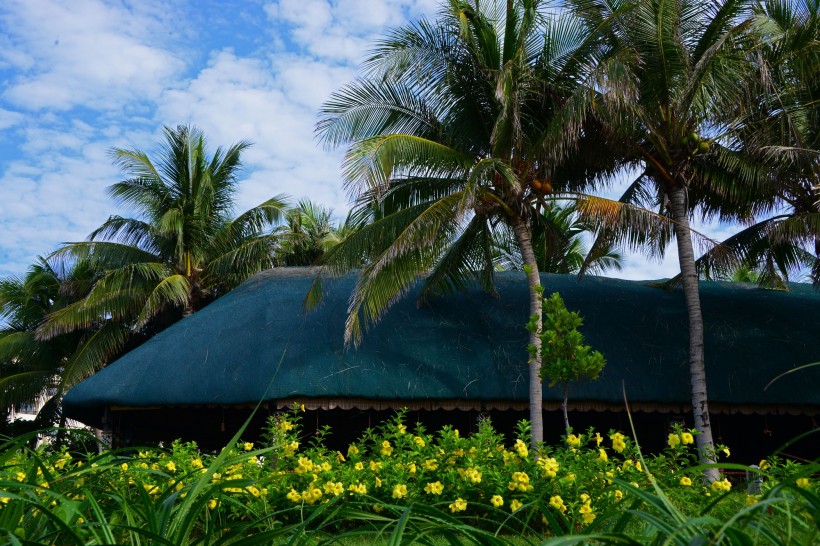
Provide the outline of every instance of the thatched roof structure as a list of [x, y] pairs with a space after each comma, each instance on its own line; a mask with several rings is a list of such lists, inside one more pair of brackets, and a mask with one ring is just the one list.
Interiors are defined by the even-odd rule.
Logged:
[[[279, 269], [261, 273], [199, 312], [179, 322], [71, 390], [63, 401], [67, 416], [99, 426], [105, 411], [123, 412], [176, 407], [234, 407], [255, 404], [263, 399], [281, 408], [297, 400], [310, 408], [521, 409], [527, 406], [526, 331], [528, 287], [522, 273], [498, 273], [496, 299], [476, 289], [416, 306], [415, 292], [396, 303], [379, 324], [366, 333], [360, 348], [343, 346], [343, 327], [354, 276], [327, 282], [325, 299], [318, 309], [305, 315], [301, 304], [315, 273], [307, 269]], [[820, 360], [820, 295], [808, 285], [792, 285], [790, 292], [764, 290], [745, 284], [703, 282], [700, 286], [704, 318], [709, 398], [713, 412], [817, 414], [820, 408], [819, 367], [792, 374], [764, 389], [773, 378], [795, 367]], [[575, 388], [572, 399], [574, 409], [603, 410], [623, 408], [623, 389], [635, 410], [688, 413], [690, 401], [687, 354], [687, 324], [682, 291], [664, 289], [652, 283], [589, 277], [542, 275], [548, 293], [560, 291], [569, 309], [581, 311], [587, 343], [604, 353], [608, 363], [599, 381]], [[558, 407], [558, 390], [545, 389], [545, 409]]]

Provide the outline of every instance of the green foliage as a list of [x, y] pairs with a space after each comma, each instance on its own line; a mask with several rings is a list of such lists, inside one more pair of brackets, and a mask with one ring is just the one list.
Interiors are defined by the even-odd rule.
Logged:
[[542, 378], [547, 379], [550, 386], [559, 385], [566, 386], [571, 383], [597, 379], [606, 364], [603, 354], [584, 344], [585, 338], [578, 329], [582, 326], [583, 320], [578, 313], [569, 311], [558, 293], [553, 293], [550, 297], [543, 300], [544, 315], [541, 342]]
[[545, 447], [538, 454], [528, 449], [529, 423], [521, 422], [510, 445], [485, 419], [476, 434], [466, 437], [450, 426], [432, 434], [419, 425], [411, 432], [402, 413], [353, 441], [345, 452], [327, 450], [320, 439], [307, 442], [300, 431], [300, 407], [271, 418], [263, 445], [238, 440], [241, 430], [227, 447], [214, 456], [200, 452], [194, 443], [175, 442], [166, 449], [148, 448], [85, 453], [29, 447], [26, 436], [0, 444], [0, 537], [8, 543], [35, 544], [309, 544], [340, 543], [506, 544], [514, 538], [521, 544], [537, 544], [551, 536], [554, 544], [580, 543], [599, 536], [602, 543], [655, 544], [670, 539], [677, 545], [699, 540], [716, 544], [810, 544], [817, 536], [818, 484], [811, 476], [819, 468], [770, 457], [756, 470], [763, 479], [759, 494], [743, 493], [743, 485], [724, 480], [707, 488], [700, 480], [691, 431], [676, 429], [670, 436], [670, 447], [654, 457], [643, 457], [632, 440], [620, 432], [569, 434], [562, 445]]

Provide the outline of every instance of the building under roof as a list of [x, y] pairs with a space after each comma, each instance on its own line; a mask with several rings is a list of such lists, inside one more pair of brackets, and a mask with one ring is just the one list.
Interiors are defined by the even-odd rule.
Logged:
[[[379, 324], [369, 330], [358, 348], [344, 346], [343, 329], [354, 275], [326, 282], [324, 300], [317, 310], [305, 314], [301, 305], [316, 272], [306, 268], [274, 269], [257, 275], [201, 311], [177, 323], [72, 389], [64, 399], [65, 415], [97, 427], [106, 425], [130, 440], [189, 436], [204, 442], [210, 431], [228, 439], [249, 408], [262, 400], [268, 413], [297, 402], [312, 410], [352, 410], [348, 416], [404, 408], [423, 413], [457, 409], [470, 413], [510, 411], [518, 418], [527, 417], [527, 350], [528, 287], [524, 273], [497, 273], [498, 298], [476, 289], [417, 305], [414, 291], [396, 303]], [[812, 428], [820, 410], [819, 367], [787, 375], [766, 389], [771, 380], [789, 370], [820, 359], [820, 294], [808, 285], [792, 284], [790, 292], [765, 290], [747, 284], [702, 282], [700, 288], [705, 326], [705, 348], [709, 398], [713, 421], [729, 423], [728, 429], [747, 426], [765, 435], [773, 423], [788, 434]], [[599, 380], [573, 388], [569, 402], [578, 423], [601, 421], [577, 412], [597, 411], [619, 416], [615, 428], [624, 428], [624, 391], [633, 411], [667, 416], [662, 424], [690, 413], [687, 318], [681, 289], [665, 289], [656, 283], [547, 274], [541, 276], [547, 293], [560, 292], [568, 308], [582, 313], [587, 343], [604, 354], [608, 362]], [[557, 410], [561, 404], [558, 389], [544, 388], [544, 411]]]

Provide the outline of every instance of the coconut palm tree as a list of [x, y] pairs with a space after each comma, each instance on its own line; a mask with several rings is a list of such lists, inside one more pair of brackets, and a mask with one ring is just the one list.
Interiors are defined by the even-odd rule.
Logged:
[[319, 261], [326, 251], [334, 246], [341, 240], [340, 233], [344, 226], [334, 224], [332, 210], [304, 199], [298, 202], [297, 206], [287, 210], [284, 216], [284, 224], [278, 228], [277, 233], [280, 238], [280, 246], [276, 255], [276, 264], [284, 266], [309, 266], [314, 265]]
[[[112, 157], [129, 178], [111, 186], [108, 190], [115, 200], [135, 212], [134, 218], [113, 216], [91, 234], [88, 241], [68, 244], [54, 254], [58, 258], [87, 261], [97, 270], [104, 272], [84, 299], [48, 314], [37, 335], [44, 340], [98, 324], [123, 325], [132, 333], [150, 333], [194, 312], [256, 272], [272, 266], [278, 239], [272, 228], [282, 219], [286, 203], [283, 196], [276, 196], [236, 217], [233, 212], [241, 152], [249, 147], [249, 143], [242, 142], [208, 156], [204, 135], [193, 126], [165, 127], [165, 140], [154, 160], [140, 150], [113, 149]], [[63, 374], [63, 385], [69, 385], [92, 373], [126, 346], [128, 334], [91, 340], [84, 358], [68, 363]]]
[[[820, 4], [816, 0], [768, 0], [755, 7], [755, 15], [764, 36], [756, 52], [756, 72], [744, 82], [744, 91], [756, 107], [744, 110], [740, 102], [737, 114], [746, 116], [742, 129], [735, 136], [735, 146], [744, 148], [768, 166], [778, 199], [775, 213], [760, 219], [723, 243], [744, 256], [745, 261], [759, 271], [758, 283], [771, 287], [785, 287], [790, 277], [809, 270], [814, 284], [820, 284], [820, 211], [817, 202], [817, 186], [820, 175], [820, 88], [817, 76], [820, 70]], [[715, 270], [713, 253], [708, 253], [699, 260], [699, 268], [708, 276]]]
[[[600, 244], [593, 251], [587, 249], [583, 239], [584, 235], [592, 235], [595, 230], [593, 225], [581, 219], [573, 203], [562, 205], [552, 202], [537, 211], [532, 220], [532, 232], [533, 248], [540, 272], [564, 274], [578, 274], [583, 267], [586, 273], [601, 274], [609, 270], [620, 270], [622, 266], [622, 256], [614, 245], [604, 246]], [[496, 267], [502, 270], [523, 270], [523, 265], [514, 236], [500, 224], [493, 250]]]
[[[593, 176], [616, 169], [612, 154], [603, 153], [610, 145], [586, 122], [590, 94], [581, 86], [593, 52], [584, 29], [571, 18], [551, 14], [540, 0], [450, 0], [435, 21], [424, 20], [395, 30], [381, 42], [365, 63], [362, 77], [333, 94], [323, 107], [316, 132], [329, 147], [348, 145], [344, 168], [348, 188], [355, 199], [355, 211], [371, 215], [372, 221], [327, 252], [323, 261], [331, 275], [364, 265], [351, 299], [345, 340], [357, 343], [367, 325], [378, 320], [392, 302], [404, 294], [425, 273], [420, 298], [453, 292], [475, 281], [492, 293], [494, 265], [492, 247], [501, 225], [513, 235], [530, 290], [530, 315], [537, 325], [529, 339], [530, 414], [534, 445], [543, 440], [543, 395], [539, 360], [542, 294], [538, 260], [533, 243], [533, 219], [555, 192], [581, 189]], [[308, 307], [317, 303], [322, 285], [319, 277], [305, 300]]]
[[[41, 397], [49, 397], [59, 384], [61, 370], [75, 357], [84, 340], [93, 335], [93, 330], [79, 330], [47, 340], [38, 339], [34, 332], [48, 314], [79, 300], [88, 292], [97, 275], [87, 264], [73, 264], [68, 270], [60, 269], [42, 257], [32, 266], [23, 278], [9, 277], [0, 280], [0, 319], [4, 323], [0, 331], [0, 408], [8, 409], [18, 404], [31, 402]], [[47, 409], [38, 425], [52, 425], [55, 421], [54, 411], [56, 404], [47, 403], [43, 407]]]
[[[758, 43], [751, 1], [735, 0], [708, 2], [689, 0], [659, 1], [655, 0], [575, 0], [570, 3], [575, 13], [586, 21], [588, 30], [600, 37], [602, 48], [597, 88], [601, 91], [594, 110], [605, 131], [628, 146], [630, 157], [643, 159], [644, 171], [621, 200], [658, 209], [673, 219], [672, 228], [677, 247], [688, 319], [691, 390], [695, 426], [699, 430], [698, 443], [703, 462], [714, 462], [714, 449], [709, 416], [703, 345], [703, 327], [690, 216], [697, 209], [706, 216], [747, 220], [756, 213], [771, 209], [774, 199], [767, 173], [749, 154], [733, 145], [745, 119], [737, 113], [739, 105], [747, 104], [737, 84], [752, 76], [755, 66], [752, 47]], [[665, 236], [654, 241], [656, 249], [664, 250]], [[717, 477], [717, 470], [706, 471], [712, 479]]]

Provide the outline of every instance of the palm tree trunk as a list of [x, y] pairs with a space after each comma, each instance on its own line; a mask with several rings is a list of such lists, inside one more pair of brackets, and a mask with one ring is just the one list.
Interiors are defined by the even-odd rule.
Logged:
[[568, 416], [568, 403], [569, 387], [569, 383], [564, 383], [564, 394], [562, 403], [562, 407], [566, 432], [569, 436], [571, 430], [569, 421]]
[[541, 285], [537, 262], [532, 245], [531, 234], [529, 229], [522, 218], [516, 216], [510, 221], [520, 248], [522, 258], [527, 270], [530, 292], [530, 316], [535, 318], [536, 328], [534, 332], [530, 332], [529, 339], [530, 345], [535, 347], [535, 355], [529, 362], [529, 398], [530, 418], [532, 429], [531, 444], [534, 448], [544, 440], [543, 425], [543, 392], [541, 374], [541, 344], [540, 335], [542, 327], [542, 292], [538, 289]]
[[[696, 438], [701, 462], [705, 464], [714, 464], [714, 445], [708, 407], [704, 354], [703, 325], [695, 260], [688, 217], [686, 188], [683, 184], [669, 192], [671, 212], [675, 221], [674, 228], [678, 251], [680, 269], [689, 325], [689, 355], [691, 396], [695, 427], [700, 433]], [[713, 468], [704, 470], [704, 474], [709, 481], [719, 480], [719, 471]]]

